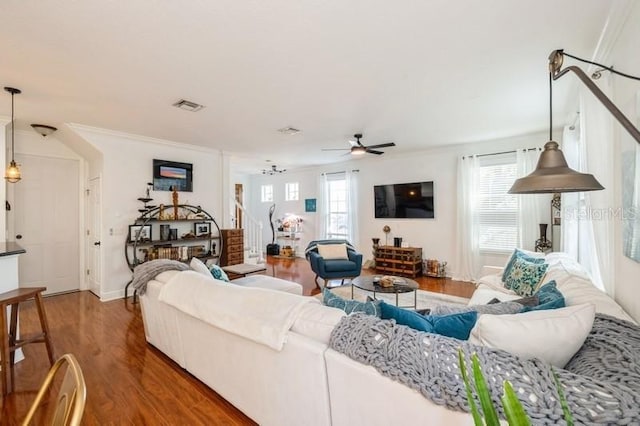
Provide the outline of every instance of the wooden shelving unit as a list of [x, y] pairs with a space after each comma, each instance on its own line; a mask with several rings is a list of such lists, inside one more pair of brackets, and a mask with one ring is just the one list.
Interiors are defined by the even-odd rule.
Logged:
[[422, 271], [422, 248], [409, 247], [379, 246], [376, 251], [376, 272], [381, 274], [392, 275], [397, 275], [411, 277], [416, 277], [420, 275]]
[[223, 249], [221, 253], [220, 266], [229, 266], [244, 263], [244, 236], [243, 229], [222, 229], [221, 233], [223, 245]]

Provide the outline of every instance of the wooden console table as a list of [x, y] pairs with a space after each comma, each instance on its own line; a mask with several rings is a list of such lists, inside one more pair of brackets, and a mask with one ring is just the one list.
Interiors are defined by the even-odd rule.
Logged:
[[416, 277], [420, 275], [422, 271], [422, 248], [410, 247], [379, 246], [376, 251], [376, 272], [381, 274], [394, 275], [398, 275], [410, 277]]

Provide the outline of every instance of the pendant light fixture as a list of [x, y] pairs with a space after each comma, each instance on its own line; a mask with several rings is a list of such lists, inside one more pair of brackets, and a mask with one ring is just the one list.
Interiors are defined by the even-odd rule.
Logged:
[[7, 182], [11, 183], [15, 183], [21, 180], [21, 173], [19, 168], [15, 160], [14, 137], [14, 130], [15, 126], [14, 119], [14, 94], [20, 94], [21, 90], [15, 88], [9, 87], [4, 87], [4, 90], [11, 93], [11, 161], [5, 172], [5, 178]]
[[[508, 193], [515, 194], [550, 193], [593, 191], [605, 189], [593, 175], [579, 172], [569, 168], [562, 152], [559, 148], [557, 142], [552, 140], [552, 81], [560, 78], [571, 71], [579, 78], [604, 106], [638, 143], [640, 143], [640, 131], [632, 123], [590, 79], [585, 72], [576, 66], [569, 66], [562, 70], [563, 57], [567, 56], [576, 60], [598, 66], [605, 70], [630, 79], [640, 80], [640, 77], [632, 76], [618, 71], [610, 67], [570, 55], [562, 50], [554, 50], [549, 57], [549, 104], [550, 117], [549, 142], [546, 143], [538, 161], [536, 168], [531, 174], [516, 180]], [[599, 143], [610, 143], [610, 141], [602, 141]]]

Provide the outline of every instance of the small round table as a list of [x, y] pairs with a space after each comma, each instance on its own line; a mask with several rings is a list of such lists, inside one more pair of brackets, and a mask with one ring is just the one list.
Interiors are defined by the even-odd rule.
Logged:
[[[376, 293], [395, 294], [395, 303], [397, 307], [406, 308], [411, 308], [416, 309], [417, 305], [417, 290], [419, 286], [417, 282], [409, 278], [393, 276], [394, 282], [394, 286], [385, 287], [381, 286], [378, 282], [381, 277], [380, 275], [375, 275], [371, 276], [361, 276], [357, 277], [351, 281], [351, 292], [352, 300], [354, 297], [354, 287], [367, 291], [373, 292], [373, 298], [376, 299]], [[398, 306], [398, 300], [399, 294], [413, 292], [414, 296], [414, 301], [413, 306]]]

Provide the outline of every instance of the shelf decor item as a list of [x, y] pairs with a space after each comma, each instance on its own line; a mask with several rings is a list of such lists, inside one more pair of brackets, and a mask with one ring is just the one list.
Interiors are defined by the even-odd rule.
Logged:
[[194, 224], [194, 231], [195, 237], [199, 237], [206, 236], [210, 235], [211, 231], [210, 225], [212, 225], [208, 222], [197, 222], [195, 223]]
[[152, 240], [152, 229], [151, 225], [129, 225], [129, 242], [133, 243], [134, 242], [146, 242]]

